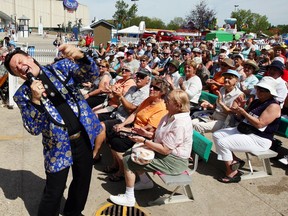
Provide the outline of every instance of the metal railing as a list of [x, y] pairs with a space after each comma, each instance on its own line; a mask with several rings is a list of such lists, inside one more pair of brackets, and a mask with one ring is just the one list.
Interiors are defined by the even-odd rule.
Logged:
[[57, 57], [58, 53], [58, 49], [35, 49], [34, 47], [28, 46], [27, 50], [28, 54], [41, 64], [45, 65], [54, 62], [55, 57]]

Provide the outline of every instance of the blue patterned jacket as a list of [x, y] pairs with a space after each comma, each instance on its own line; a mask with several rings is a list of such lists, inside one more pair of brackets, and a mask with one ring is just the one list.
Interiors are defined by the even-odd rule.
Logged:
[[[61, 116], [48, 98], [41, 100], [41, 106], [43, 110], [36, 108], [31, 101], [31, 91], [27, 82], [24, 82], [16, 92], [14, 96], [14, 100], [20, 109], [24, 126], [28, 132], [34, 135], [38, 135], [42, 133], [42, 138], [45, 171], [52, 173], [57, 172], [66, 168], [73, 164], [72, 156], [69, 137], [67, 129]], [[95, 139], [102, 129], [99, 121], [96, 116], [92, 111], [83, 96], [79, 91], [76, 85], [82, 82], [93, 81], [99, 74], [98, 68], [93, 60], [88, 57], [90, 64], [80, 61], [76, 63], [70, 60], [66, 59], [61, 60], [51, 65], [43, 67], [41, 66], [42, 73], [45, 73], [72, 109], [85, 129], [90, 139], [91, 149], [93, 149]]]

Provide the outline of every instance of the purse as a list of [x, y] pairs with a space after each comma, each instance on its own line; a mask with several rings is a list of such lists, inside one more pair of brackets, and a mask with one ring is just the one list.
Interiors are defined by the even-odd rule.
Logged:
[[257, 134], [258, 129], [257, 129], [253, 126], [242, 121], [242, 122], [239, 123], [237, 127], [237, 130], [242, 133], [245, 134], [250, 134], [252, 133]]
[[147, 147], [146, 147], [144, 143], [137, 143], [132, 147], [131, 160], [135, 163], [141, 165], [146, 165], [150, 163], [154, 158], [155, 156], [155, 152]]

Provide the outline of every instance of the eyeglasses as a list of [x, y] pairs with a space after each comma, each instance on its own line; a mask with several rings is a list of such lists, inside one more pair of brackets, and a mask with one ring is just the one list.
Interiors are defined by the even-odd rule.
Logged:
[[154, 91], [161, 91], [161, 88], [157, 86], [153, 85], [150, 85], [150, 90], [152, 87]]
[[147, 75], [141, 74], [137, 74], [136, 77], [140, 79], [144, 79], [146, 76]]
[[99, 68], [105, 68], [107, 67], [103, 65], [99, 65]]
[[265, 93], [271, 92], [267, 89], [262, 87], [257, 86], [256, 89], [257, 91]]
[[124, 68], [120, 71], [127, 72], [132, 72], [128, 69], [126, 69]]

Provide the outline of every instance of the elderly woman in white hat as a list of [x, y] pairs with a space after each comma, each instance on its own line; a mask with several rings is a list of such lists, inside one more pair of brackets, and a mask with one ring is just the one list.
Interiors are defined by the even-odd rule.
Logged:
[[258, 98], [251, 103], [247, 110], [244, 109], [239, 106], [235, 106], [231, 109], [238, 115], [244, 118], [237, 127], [222, 129], [213, 133], [213, 138], [218, 156], [218, 160], [224, 161], [226, 166], [226, 173], [224, 177], [217, 179], [224, 183], [228, 183], [239, 182], [241, 179], [241, 172], [237, 170], [243, 166], [244, 166], [244, 161], [239, 160], [232, 152], [239, 152], [264, 151], [269, 149], [272, 143], [274, 133], [278, 128], [280, 122], [281, 112], [279, 104], [275, 98], [277, 95], [276, 89], [277, 81], [271, 77], [266, 76], [262, 78], [255, 86], [257, 96]]
[[213, 132], [225, 127], [229, 126], [231, 118], [229, 114], [233, 114], [230, 108], [238, 104], [239, 98], [242, 102], [245, 98], [244, 93], [237, 87], [237, 83], [240, 77], [239, 73], [234, 70], [230, 69], [222, 74], [224, 81], [224, 85], [216, 93], [218, 97], [216, 104], [212, 104], [204, 99], [200, 106], [206, 109], [210, 110], [214, 113], [206, 117], [202, 116], [200, 110], [200, 116], [194, 112], [192, 117], [197, 117], [192, 120], [193, 128], [200, 133]]

